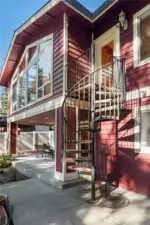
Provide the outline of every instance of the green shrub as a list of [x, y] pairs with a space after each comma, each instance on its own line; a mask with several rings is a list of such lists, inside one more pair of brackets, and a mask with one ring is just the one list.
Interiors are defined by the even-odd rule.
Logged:
[[12, 165], [12, 161], [13, 159], [12, 155], [1, 155], [0, 158], [0, 168], [7, 168]]

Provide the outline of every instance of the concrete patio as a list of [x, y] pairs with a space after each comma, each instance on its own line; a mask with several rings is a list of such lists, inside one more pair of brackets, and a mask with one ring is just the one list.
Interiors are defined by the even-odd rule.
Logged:
[[1, 193], [4, 193], [10, 196], [11, 202], [14, 207], [13, 219], [15, 225], [82, 225], [99, 225], [97, 224], [106, 225], [108, 224], [113, 225], [150, 225], [150, 217], [149, 213], [150, 207], [150, 199], [141, 195], [136, 194], [132, 192], [126, 191], [119, 189], [119, 192], [130, 199], [130, 203], [127, 207], [116, 209], [105, 208], [98, 205], [94, 206], [88, 202], [88, 195], [81, 194], [82, 185], [77, 186], [73, 188], [67, 189], [63, 191], [57, 189], [35, 178], [3, 185], [1, 185], [0, 188]]
[[66, 181], [65, 183], [61, 181], [55, 179], [54, 176], [55, 165], [55, 161], [50, 158], [46, 157], [47, 158], [42, 158], [41, 155], [28, 155], [30, 156], [25, 156], [16, 158], [16, 161], [13, 162], [13, 166], [21, 173], [28, 177], [29, 178], [36, 178], [61, 190], [67, 187], [73, 186], [83, 182], [83, 179], [80, 179], [72, 181]]
[[16, 158], [16, 161], [13, 162], [13, 166], [16, 167], [17, 170], [25, 175], [30, 178], [36, 178], [41, 179], [45, 176], [47, 175], [47, 177], [52, 178], [54, 177], [54, 171], [55, 163], [52, 159], [48, 157], [46, 158], [42, 158], [41, 155], [28, 155], [30, 156], [25, 156]]
[[[63, 190], [60, 190], [42, 181], [41, 177], [48, 173], [52, 180], [54, 169], [54, 162], [48, 159], [46, 160], [32, 156], [20, 158], [16, 161], [16, 169], [32, 178], [27, 180], [0, 185], [0, 192], [10, 196], [11, 202], [14, 207], [13, 219], [15, 225], [86, 225], [99, 225], [97, 224], [106, 225], [108, 224], [113, 225], [150, 225], [150, 216], [149, 212], [150, 208], [150, 198], [128, 191], [121, 189], [116, 189], [111, 193], [116, 193], [129, 198], [130, 204], [123, 208], [119, 208], [115, 209], [102, 207], [99, 203], [92, 205], [89, 200], [91, 196], [88, 183], [81, 184], [77, 186]], [[99, 191], [97, 191], [97, 195], [99, 195]]]

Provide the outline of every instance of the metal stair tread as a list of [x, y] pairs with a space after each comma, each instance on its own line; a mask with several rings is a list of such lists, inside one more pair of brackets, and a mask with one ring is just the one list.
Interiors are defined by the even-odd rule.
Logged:
[[95, 118], [95, 122], [97, 122], [109, 120], [119, 120], [119, 117], [115, 116], [109, 116], [106, 115], [102, 116], [98, 116]]
[[91, 168], [83, 166], [82, 166], [78, 164], [78, 165], [67, 166], [69, 167], [67, 168], [71, 170], [82, 171], [88, 171], [86, 172], [90, 171], [91, 173]]
[[84, 139], [86, 140], [80, 140], [79, 143], [81, 144], [83, 144], [90, 143], [88, 144], [92, 143], [92, 140]]
[[66, 153], [71, 154], [72, 153], [73, 154], [86, 153], [91, 153], [92, 151], [91, 150], [87, 150], [81, 149], [83, 150], [76, 150], [74, 149], [70, 150], [72, 149], [68, 149], [67, 148]]
[[79, 158], [65, 158], [63, 161], [63, 162], [70, 163], [83, 162], [91, 162], [91, 159]]
[[79, 143], [79, 140], [67, 140], [64, 142], [69, 143]]
[[116, 99], [112, 98], [110, 99], [99, 99], [95, 101], [95, 104], [100, 104], [111, 103], [115, 103], [123, 101], [119, 98], [120, 99], [114, 98]]
[[79, 125], [90, 124], [92, 122], [88, 120], [84, 120], [86, 121], [81, 121], [78, 123]]
[[78, 159], [74, 159], [76, 163], [77, 162], [92, 162], [92, 160], [91, 159], [79, 158]]
[[88, 174], [79, 174], [80, 177], [86, 180], [91, 181], [92, 180], [92, 176]]
[[95, 112], [99, 112], [100, 110], [100, 112], [112, 110], [116, 109], [120, 106], [116, 105], [112, 105], [114, 106], [108, 106], [101, 108], [95, 109]]
[[92, 132], [92, 128], [88, 128], [82, 127], [80, 128], [79, 126], [79, 131]]
[[96, 91], [95, 94], [98, 95], [105, 95], [106, 93], [107, 97], [109, 95], [114, 96], [115, 95], [119, 95], [120, 97], [121, 93], [122, 92], [109, 92], [105, 91], [107, 92], [103, 91]]

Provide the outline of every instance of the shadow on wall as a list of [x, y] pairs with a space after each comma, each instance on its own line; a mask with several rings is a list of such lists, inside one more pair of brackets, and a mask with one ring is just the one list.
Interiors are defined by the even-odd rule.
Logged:
[[[105, 171], [107, 175], [107, 181], [124, 188], [130, 190], [146, 195], [150, 196], [150, 178], [149, 180], [150, 174], [150, 156], [148, 155], [136, 153], [140, 150], [139, 149], [135, 149], [134, 142], [135, 135], [140, 136], [140, 128], [139, 131], [135, 131], [134, 127], [140, 127], [139, 113], [138, 109], [135, 113], [135, 108], [139, 108], [143, 104], [145, 104], [144, 100], [139, 98], [135, 99], [133, 95], [129, 98], [131, 99], [126, 102], [125, 109], [121, 111], [121, 116], [120, 121], [116, 121], [116, 136], [113, 143], [110, 144], [111, 135], [113, 134], [113, 127], [107, 134], [104, 139], [103, 134], [100, 140], [102, 145], [104, 143], [108, 150], [108, 154], [103, 155], [101, 149], [98, 150], [101, 151], [101, 162], [101, 171], [103, 171], [105, 166]], [[136, 79], [130, 79], [130, 82], [128, 82], [128, 90], [134, 90], [136, 86], [136, 91], [139, 91], [139, 87]], [[103, 130], [100, 132], [104, 132]], [[134, 87], [133, 89], [132, 84]]]

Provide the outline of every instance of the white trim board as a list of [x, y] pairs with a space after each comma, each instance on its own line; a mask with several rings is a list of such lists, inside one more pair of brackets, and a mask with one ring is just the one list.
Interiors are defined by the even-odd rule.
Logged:
[[55, 109], [62, 106], [63, 101], [64, 99], [62, 95], [61, 97], [55, 98], [57, 99], [50, 100], [50, 101], [39, 105], [31, 109], [25, 109], [25, 111], [23, 112], [21, 112], [16, 115], [12, 116], [8, 118], [8, 122], [13, 122], [30, 117], [41, 114], [48, 111]]
[[140, 98], [146, 97], [150, 96], [150, 86], [149, 86], [147, 87], [146, 87], [138, 89], [132, 91], [126, 92], [126, 101], [127, 101]]
[[147, 13], [147, 11], [149, 15], [150, 13], [150, 4], [147, 5], [147, 6], [143, 8], [135, 14], [133, 16], [133, 41], [134, 57], [134, 68], [144, 65], [150, 62], [150, 57], [147, 58], [143, 60], [140, 59], [140, 31], [139, 27], [140, 23], [140, 18], [142, 18], [143, 14]]
[[120, 29], [117, 23], [116, 25], [111, 28], [104, 33], [100, 36], [94, 41], [95, 45], [95, 64], [96, 68], [99, 68], [101, 65], [101, 53], [100, 55], [101, 51], [102, 47], [103, 47], [111, 41], [114, 41], [114, 51], [113, 55], [116, 56], [120, 56]]
[[63, 182], [68, 181], [75, 180], [79, 178], [78, 174], [76, 173], [78, 172], [68, 173], [62, 173], [55, 171], [54, 176], [54, 178]]

